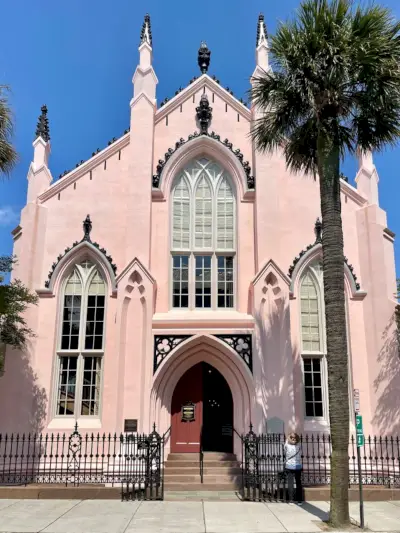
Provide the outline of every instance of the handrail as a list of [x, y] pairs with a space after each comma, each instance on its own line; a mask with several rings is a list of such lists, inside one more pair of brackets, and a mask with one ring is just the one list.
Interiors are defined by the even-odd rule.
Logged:
[[233, 430], [242, 441], [243, 441], [243, 434], [239, 434], [237, 430], [236, 430], [234, 426], [232, 426], [233, 428]]
[[201, 424], [200, 435], [200, 454], [199, 458], [200, 474], [200, 481], [202, 485], [203, 483], [203, 478], [204, 462], [203, 443], [203, 427]]
[[162, 437], [164, 440], [166, 436], [171, 430], [171, 426], [172, 428], [171, 424], [169, 427], [165, 432]]

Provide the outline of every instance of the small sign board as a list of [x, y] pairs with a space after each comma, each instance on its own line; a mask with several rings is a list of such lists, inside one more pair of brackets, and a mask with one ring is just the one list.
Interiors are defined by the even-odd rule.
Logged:
[[364, 443], [365, 439], [363, 434], [357, 434], [357, 448], [364, 446]]
[[232, 436], [233, 432], [232, 426], [230, 425], [222, 425], [221, 430], [222, 437], [223, 436]]
[[190, 422], [195, 420], [195, 404], [191, 402], [188, 402], [188, 403], [182, 406], [181, 413], [182, 417], [182, 421], [186, 422]]
[[126, 433], [130, 433], [137, 432], [138, 419], [125, 419], [124, 422], [124, 432]]
[[356, 413], [359, 413], [360, 411], [360, 396], [359, 389], [354, 389], [353, 393], [354, 405], [354, 409]]
[[356, 414], [356, 434], [359, 435], [363, 435], [363, 427], [362, 416], [358, 414], [357, 416]]

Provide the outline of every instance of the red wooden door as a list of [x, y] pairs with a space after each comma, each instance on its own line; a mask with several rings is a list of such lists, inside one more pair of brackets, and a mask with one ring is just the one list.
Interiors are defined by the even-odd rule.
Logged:
[[[199, 363], [188, 370], [180, 379], [175, 388], [172, 399], [171, 448], [171, 452], [175, 453], [200, 452], [200, 434], [202, 422], [203, 410], [202, 364]], [[195, 408], [195, 419], [191, 421], [182, 421], [182, 406], [190, 403], [194, 404]]]

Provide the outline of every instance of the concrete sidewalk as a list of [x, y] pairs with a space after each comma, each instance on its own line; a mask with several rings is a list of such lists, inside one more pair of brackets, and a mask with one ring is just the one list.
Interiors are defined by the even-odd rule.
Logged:
[[[283, 503], [269, 503], [188, 501], [184, 502], [171, 501], [165, 502], [123, 502], [112, 500], [0, 500], [0, 532], [15, 533], [137, 533], [242, 533], [321, 532], [322, 521], [327, 519], [327, 512], [330, 505], [326, 502], [312, 502], [300, 507]], [[366, 523], [370, 530], [379, 532], [400, 531], [400, 502], [366, 502]], [[358, 520], [358, 503], [351, 503], [351, 514], [353, 519]]]

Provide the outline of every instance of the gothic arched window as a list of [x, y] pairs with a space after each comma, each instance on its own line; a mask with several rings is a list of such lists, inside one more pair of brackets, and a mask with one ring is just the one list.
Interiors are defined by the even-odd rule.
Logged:
[[317, 418], [322, 419], [326, 417], [327, 390], [326, 379], [326, 350], [323, 305], [323, 283], [321, 266], [319, 262], [307, 268], [300, 282], [301, 339], [304, 382], [305, 418]]
[[235, 199], [229, 174], [216, 163], [205, 158], [193, 161], [179, 173], [174, 182], [172, 193], [172, 236], [171, 243], [172, 265], [172, 308], [205, 309], [234, 308], [234, 278], [236, 249], [235, 236]]
[[56, 416], [98, 416], [100, 403], [102, 366], [103, 366], [105, 303], [106, 285], [96, 266], [90, 260], [85, 260], [75, 266], [65, 283], [62, 295], [62, 317], [57, 354], [58, 358], [57, 377]]

